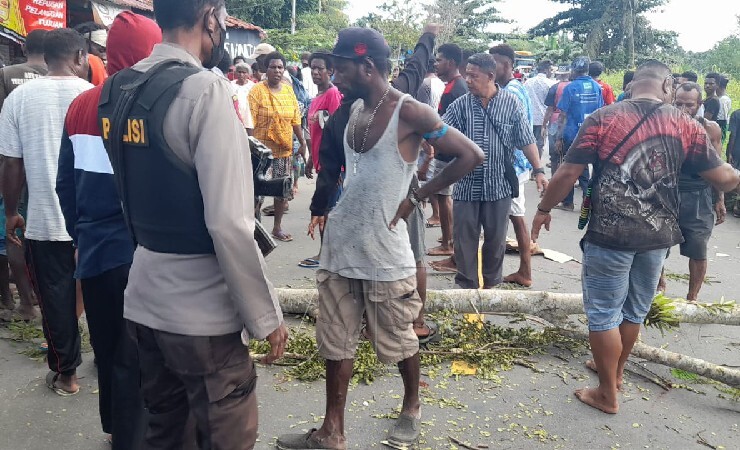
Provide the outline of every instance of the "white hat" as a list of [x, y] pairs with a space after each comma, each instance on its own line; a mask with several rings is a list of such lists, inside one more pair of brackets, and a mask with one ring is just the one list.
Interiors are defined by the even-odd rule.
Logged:
[[275, 47], [267, 43], [259, 43], [254, 49], [254, 51], [251, 58], [255, 59], [260, 56], [269, 54], [276, 51]]

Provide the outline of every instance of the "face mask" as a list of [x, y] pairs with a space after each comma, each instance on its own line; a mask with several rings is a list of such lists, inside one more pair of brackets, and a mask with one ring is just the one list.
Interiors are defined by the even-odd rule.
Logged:
[[225, 49], [225, 43], [226, 31], [221, 26], [219, 21], [220, 42], [219, 45], [216, 45], [213, 35], [210, 31], [208, 32], [212, 43], [212, 52], [210, 58], [206, 61], [203, 62], [203, 66], [207, 69], [211, 69], [217, 66], [221, 61], [224, 55]]

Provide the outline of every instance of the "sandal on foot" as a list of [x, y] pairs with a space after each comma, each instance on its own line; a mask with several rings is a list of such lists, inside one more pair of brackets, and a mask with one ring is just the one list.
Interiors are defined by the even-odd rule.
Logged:
[[79, 393], [79, 387], [74, 391], [68, 391], [62, 388], [57, 386], [56, 383], [60, 375], [58, 372], [50, 371], [46, 377], [46, 381], [47, 387], [53, 391], [57, 394], [63, 397], [73, 396]]
[[562, 203], [555, 206], [554, 205], [554, 209], [555, 209], [572, 212], [576, 209], [573, 203], [565, 204], [566, 203]]
[[[438, 331], [438, 325], [431, 321], [425, 319], [423, 326], [429, 330], [429, 333], [425, 336], [417, 336], [419, 340], [419, 345], [424, 345], [430, 343], [437, 342], [441, 340], [441, 336]], [[414, 327], [417, 328], [422, 328], [420, 327]]]
[[427, 221], [426, 222], [426, 228], [434, 228], [441, 227], [441, 223], [434, 223]]
[[275, 239], [282, 242], [289, 242], [293, 241], [293, 239], [291, 235], [287, 233], [281, 232], [277, 234], [273, 233], [272, 236]]
[[307, 258], [298, 263], [299, 267], [308, 268], [318, 268], [320, 265], [320, 261], [316, 259], [311, 258]]
[[318, 439], [313, 436], [317, 429], [313, 428], [304, 434], [288, 434], [279, 437], [276, 443], [276, 447], [281, 450], [314, 450], [318, 449], [329, 450], [346, 450], [346, 444], [338, 447], [330, 447], [324, 444], [321, 439]]
[[392, 430], [388, 436], [388, 441], [394, 444], [407, 446], [415, 444], [418, 440], [420, 433], [420, 420], [409, 415], [401, 414], [397, 420]]

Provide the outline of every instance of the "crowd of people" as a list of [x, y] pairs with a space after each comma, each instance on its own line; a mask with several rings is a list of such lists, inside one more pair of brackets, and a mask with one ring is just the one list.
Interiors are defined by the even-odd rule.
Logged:
[[[593, 358], [587, 365], [599, 374], [599, 387], [575, 391], [581, 401], [609, 414], [618, 412], [623, 368], [661, 281], [661, 270], [669, 249], [677, 244], [690, 263], [689, 300], [696, 300], [707, 269], [707, 245], [713, 226], [726, 220], [724, 194], [740, 185], [740, 111], [731, 113], [726, 76], [707, 73], [703, 90], [694, 73], [672, 74], [667, 65], [650, 59], [626, 74], [622, 95], [600, 79], [604, 65], [587, 57], [576, 57], [567, 73], [544, 59], [528, 79], [517, 73], [514, 48], [502, 43], [483, 53], [468, 52], [449, 42], [435, 47], [438, 25], [428, 25], [402, 70], [392, 71], [391, 51], [380, 32], [365, 27], [340, 30], [334, 49], [301, 54], [301, 67], [288, 67], [286, 57], [264, 42], [247, 58], [225, 54], [226, 11], [222, 0], [154, 0], [155, 21], [125, 10], [107, 28], [90, 24], [74, 29], [31, 32], [24, 43], [28, 62], [4, 68], [0, 77], [0, 141], [3, 232], [0, 281], [4, 317], [31, 321], [40, 313], [48, 349], [46, 386], [62, 397], [80, 392], [76, 371], [81, 363], [79, 317], [86, 313], [98, 372], [101, 426], [115, 448], [254, 448], [258, 432], [255, 365], [246, 347], [250, 339], [266, 339], [272, 351], [263, 361], [269, 364], [283, 356], [289, 332], [253, 231], [262, 216], [273, 216], [272, 238], [288, 244], [294, 238], [282, 223], [301, 177], [317, 177], [308, 232], [322, 241], [320, 254], [299, 261], [301, 267], [315, 268], [319, 295], [316, 337], [320, 355], [326, 359], [326, 412], [321, 426], [306, 433], [278, 437], [279, 449], [347, 449], [344, 410], [359, 339], [370, 339], [381, 362], [398, 365], [404, 387], [403, 408], [387, 439], [395, 445], [413, 445], [421, 435], [419, 347], [440, 338], [437, 325], [425, 319], [427, 256], [445, 258], [429, 263], [433, 270], [454, 272], [457, 288], [490, 289], [504, 282], [532, 286], [531, 255], [543, 226], [550, 230], [552, 208], [574, 212], [579, 202], [583, 242], [583, 292]], [[272, 151], [271, 177], [292, 179], [293, 190], [265, 207], [255, 194], [250, 151], [254, 138]], [[503, 264], [509, 222], [515, 233], [520, 259], [519, 270], [504, 277]], [[534, 181], [541, 196], [530, 231], [525, 220], [525, 183]], [[440, 227], [439, 246], [425, 249], [425, 232]], [[552, 177], [548, 182], [542, 158], [547, 147]], [[21, 301], [16, 307], [9, 286], [11, 277]], [[729, 132], [728, 164], [720, 158]], [[185, 432], [191, 419], [196, 433]], [[576, 200], [576, 181], [583, 194]]]

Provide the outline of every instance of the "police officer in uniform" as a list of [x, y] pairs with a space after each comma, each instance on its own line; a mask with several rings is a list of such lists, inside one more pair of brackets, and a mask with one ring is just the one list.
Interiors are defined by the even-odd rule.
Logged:
[[240, 335], [243, 329], [251, 338], [268, 339], [272, 350], [266, 361], [271, 362], [283, 354], [287, 335], [275, 290], [266, 278], [264, 259], [255, 241], [252, 174], [248, 138], [235, 110], [229, 82], [208, 71], [220, 61], [224, 51], [226, 11], [223, 0], [154, 0], [155, 17], [163, 32], [163, 43], [155, 46], [150, 57], [110, 78], [104, 86], [99, 105], [99, 122], [104, 144], [109, 155], [128, 227], [137, 245], [125, 295], [124, 318], [137, 345], [142, 373], [142, 393], [151, 416], [146, 435], [146, 449], [181, 448], [185, 423], [189, 413], [196, 419], [200, 448], [253, 449], [257, 434], [257, 405], [254, 389], [256, 378], [254, 366]]

